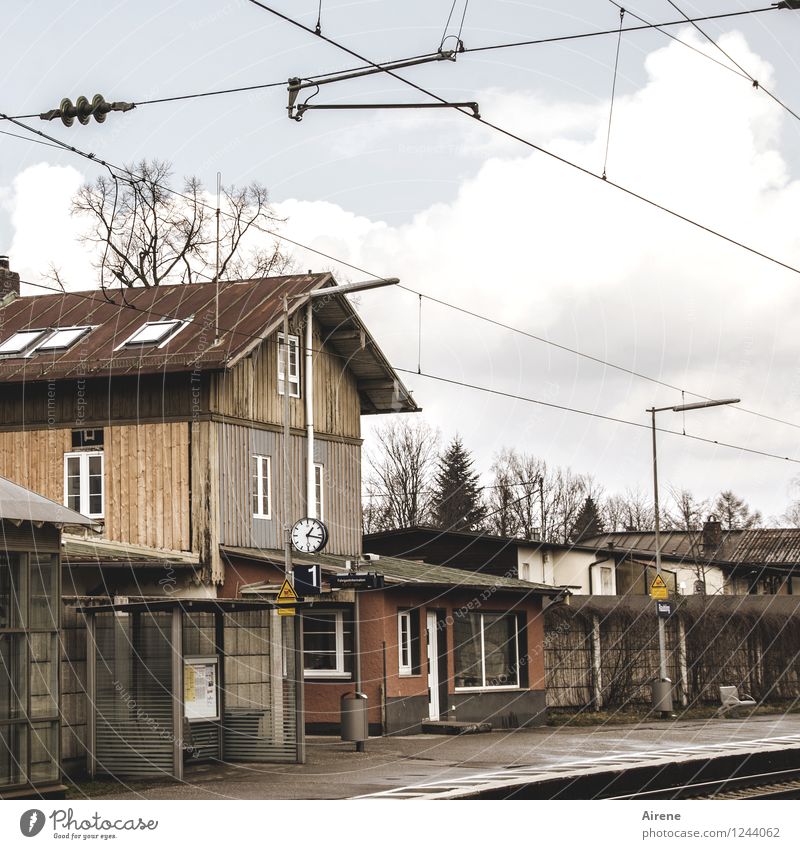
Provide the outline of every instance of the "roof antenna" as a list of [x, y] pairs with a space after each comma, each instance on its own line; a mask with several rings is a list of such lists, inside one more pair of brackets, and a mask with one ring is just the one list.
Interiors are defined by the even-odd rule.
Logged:
[[221, 172], [217, 171], [217, 196], [216, 219], [216, 244], [215, 273], [215, 339], [214, 344], [219, 343], [219, 281], [220, 247], [220, 207], [221, 185]]

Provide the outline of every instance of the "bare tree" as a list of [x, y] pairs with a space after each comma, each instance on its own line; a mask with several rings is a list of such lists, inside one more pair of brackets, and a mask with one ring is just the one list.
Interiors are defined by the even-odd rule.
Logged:
[[363, 511], [365, 530], [368, 524], [371, 531], [425, 524], [430, 521], [432, 486], [433, 477], [436, 471], [440, 436], [424, 419], [410, 420], [404, 416], [387, 422], [373, 432], [373, 447], [365, 453], [370, 469], [365, 479], [364, 492], [365, 505]]
[[[119, 285], [152, 287], [165, 283], [191, 283], [214, 278], [216, 265], [216, 211], [206, 198], [201, 182], [195, 177], [185, 178], [181, 193], [170, 188], [172, 166], [154, 159], [127, 168], [134, 176], [128, 180], [113, 176], [103, 176], [81, 187], [73, 202], [73, 214], [87, 216], [89, 224], [82, 240], [97, 247], [96, 266], [105, 285], [107, 275]], [[219, 232], [220, 238], [219, 279], [245, 279], [283, 272], [290, 262], [272, 236], [267, 236], [269, 248], [265, 248], [264, 230], [274, 229], [280, 222], [270, 207], [266, 188], [255, 182], [243, 188], [233, 186], [221, 188]]]
[[496, 457], [491, 469], [493, 477], [492, 485], [487, 489], [488, 528], [491, 532], [501, 536], [533, 539], [541, 531], [540, 479], [546, 475], [546, 463], [537, 457], [506, 448]]
[[702, 526], [705, 516], [709, 510], [708, 500], [697, 500], [689, 490], [681, 488], [670, 486], [669, 491], [672, 506], [665, 511], [664, 520], [664, 528], [669, 529], [687, 531], [699, 530]]
[[654, 526], [653, 510], [652, 501], [638, 489], [634, 490], [628, 489], [625, 493], [610, 496], [603, 502], [602, 515], [606, 531], [651, 531]]
[[488, 521], [492, 531], [501, 535], [533, 539], [539, 533], [543, 540], [567, 543], [587, 496], [598, 498], [601, 490], [590, 475], [575, 474], [570, 468], [549, 467], [544, 460], [533, 455], [518, 452], [514, 449], [504, 449], [497, 457], [492, 467], [494, 480], [488, 496], [489, 514]]

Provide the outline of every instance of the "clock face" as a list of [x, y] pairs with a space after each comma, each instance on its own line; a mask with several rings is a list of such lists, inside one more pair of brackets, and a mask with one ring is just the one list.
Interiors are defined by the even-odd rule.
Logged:
[[323, 549], [328, 540], [328, 534], [326, 526], [320, 520], [312, 518], [302, 518], [294, 525], [291, 532], [291, 541], [295, 549], [304, 553], [314, 553]]

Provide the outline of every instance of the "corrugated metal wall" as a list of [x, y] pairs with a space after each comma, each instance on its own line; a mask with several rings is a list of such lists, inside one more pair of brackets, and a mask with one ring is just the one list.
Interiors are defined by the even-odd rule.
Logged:
[[[282, 547], [283, 507], [282, 489], [283, 439], [282, 434], [272, 431], [224, 423], [219, 426], [220, 509], [220, 542], [227, 545], [277, 550]], [[315, 441], [315, 460], [324, 465], [324, 520], [331, 534], [326, 553], [347, 555], [359, 553], [361, 545], [360, 487], [360, 446], [317, 437]], [[306, 515], [306, 438], [293, 434], [291, 438], [290, 478], [291, 496], [291, 522]], [[255, 453], [271, 457], [271, 519], [254, 518], [252, 514], [251, 481], [251, 458]]]
[[95, 701], [96, 729], [95, 755], [97, 771], [118, 778], [149, 777], [170, 778], [174, 773], [173, 736], [172, 732], [173, 718], [171, 624], [171, 613], [138, 613], [134, 614], [99, 614], [96, 618], [96, 688]]

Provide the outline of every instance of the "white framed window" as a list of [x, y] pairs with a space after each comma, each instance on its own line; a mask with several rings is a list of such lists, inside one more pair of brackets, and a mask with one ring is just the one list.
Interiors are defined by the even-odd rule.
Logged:
[[252, 510], [254, 518], [271, 519], [271, 457], [262, 455], [252, 455]]
[[91, 518], [104, 518], [104, 456], [102, 451], [79, 451], [64, 454], [64, 502], [66, 506]]
[[314, 465], [314, 478], [315, 494], [314, 492], [315, 502], [316, 516], [319, 520], [324, 521], [324, 465], [316, 463]]
[[519, 642], [519, 620], [516, 614], [500, 613], [471, 613], [464, 616], [455, 618], [453, 628], [455, 684], [455, 690], [515, 689], [520, 686]]
[[91, 326], [75, 326], [71, 327], [55, 328], [52, 334], [36, 345], [35, 351], [50, 351], [65, 350], [70, 347], [77, 341], [91, 330]]
[[352, 676], [346, 667], [346, 655], [352, 654], [352, 633], [345, 628], [344, 611], [311, 611], [303, 613], [303, 650], [304, 676], [308, 678], [335, 678], [348, 679]]
[[44, 329], [37, 329], [33, 330], [18, 331], [0, 344], [0, 356], [22, 356], [41, 339], [47, 331]]
[[286, 357], [286, 351], [288, 347], [289, 375], [289, 393], [291, 397], [300, 397], [300, 360], [299, 337], [295, 335], [289, 335], [288, 346], [285, 345], [283, 333], [278, 333], [278, 394], [284, 394], [284, 383], [285, 379], [284, 364]]
[[152, 321], [147, 322], [138, 329], [114, 349], [115, 351], [130, 346], [156, 345], [161, 349], [190, 322], [192, 318], [184, 320], [179, 319]]
[[411, 619], [411, 612], [406, 610], [398, 612], [398, 642], [399, 674], [402, 676], [408, 676], [412, 675], [412, 642]]

